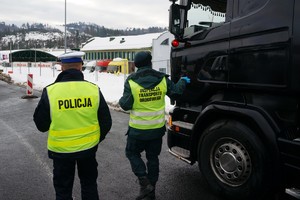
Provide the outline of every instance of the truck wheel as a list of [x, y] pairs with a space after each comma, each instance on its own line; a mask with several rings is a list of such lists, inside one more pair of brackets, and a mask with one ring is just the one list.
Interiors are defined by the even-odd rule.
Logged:
[[255, 134], [253, 131], [243, 124], [236, 121], [227, 121], [219, 121], [213, 124], [205, 130], [201, 143], [198, 148], [198, 164], [203, 176], [206, 180], [214, 192], [229, 199], [255, 199], [263, 194], [265, 194], [270, 185], [268, 182], [269, 173], [272, 171], [268, 165], [268, 154], [261, 141]]

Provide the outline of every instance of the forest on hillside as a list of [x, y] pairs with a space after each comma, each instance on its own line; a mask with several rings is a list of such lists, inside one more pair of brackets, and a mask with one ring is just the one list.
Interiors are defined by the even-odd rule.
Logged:
[[[18, 49], [31, 48], [64, 48], [64, 25], [58, 26], [52, 26], [48, 24], [36, 23], [24, 23], [20, 26], [12, 24], [7, 24], [4, 22], [0, 22], [0, 50]], [[102, 26], [95, 24], [89, 23], [79, 22], [77, 23], [70, 23], [66, 25], [67, 33], [67, 41], [69, 48], [79, 48], [81, 44], [85, 42], [89, 39], [93, 37], [125, 36], [132, 35], [138, 35], [150, 33], [156, 33], [165, 31], [168, 29], [165, 27], [134, 28], [118, 29], [112, 29]], [[30, 38], [29, 34], [42, 35], [42, 39]]]

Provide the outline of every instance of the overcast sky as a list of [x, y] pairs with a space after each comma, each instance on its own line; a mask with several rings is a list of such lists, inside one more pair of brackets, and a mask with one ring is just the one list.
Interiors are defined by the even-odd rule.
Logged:
[[[133, 27], [146, 28], [155, 26], [158, 27], [168, 27], [168, 17], [169, 15], [168, 10], [171, 3], [169, 0], [92, 0], [66, 0], [67, 4], [67, 23], [78, 22], [94, 23], [101, 26], [105, 26], [106, 28], [123, 29]], [[7, 25], [13, 23], [19, 26], [26, 22], [33, 23], [40, 23], [52, 25], [62, 25], [65, 21], [65, 0], [1, 0], [0, 21], [5, 21]]]

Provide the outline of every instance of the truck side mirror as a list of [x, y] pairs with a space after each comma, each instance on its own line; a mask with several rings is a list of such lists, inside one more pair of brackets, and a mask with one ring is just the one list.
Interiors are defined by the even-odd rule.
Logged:
[[169, 17], [169, 31], [177, 37], [180, 38], [182, 38], [184, 32], [185, 24], [186, 13], [185, 6], [181, 6], [177, 4], [173, 4], [170, 6]]

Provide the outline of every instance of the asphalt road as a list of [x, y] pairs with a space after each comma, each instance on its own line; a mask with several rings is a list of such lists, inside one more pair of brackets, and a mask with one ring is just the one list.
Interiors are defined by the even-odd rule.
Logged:
[[[32, 116], [39, 99], [22, 99], [21, 97], [25, 95], [25, 89], [0, 81], [0, 200], [51, 200], [55, 199], [52, 181], [52, 161], [47, 156], [47, 150], [46, 146], [47, 134], [39, 132], [35, 127]], [[139, 189], [137, 181], [131, 170], [129, 163], [124, 152], [126, 141], [125, 133], [127, 129], [127, 125], [129, 116], [125, 113], [111, 110], [113, 121], [113, 125], [111, 130], [104, 141], [100, 144], [97, 154], [97, 158], [99, 165], [98, 169], [99, 173], [98, 184], [100, 199], [105, 200], [124, 200], [135, 199]], [[197, 164], [191, 166], [179, 160], [172, 156], [167, 152], [166, 137], [164, 137], [163, 149], [160, 158], [160, 177], [157, 187], [157, 200], [223, 200], [213, 195], [201, 177]], [[75, 200], [80, 199], [80, 187], [78, 178], [76, 176], [73, 192]], [[33, 95], [40, 96], [40, 92], [35, 91]]]

